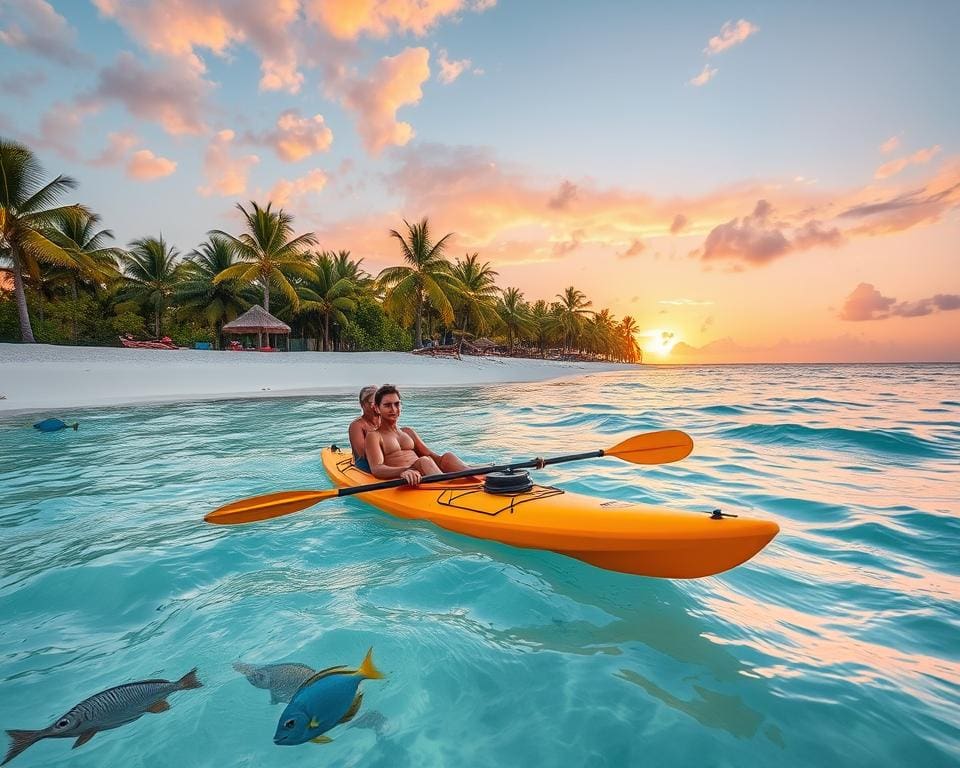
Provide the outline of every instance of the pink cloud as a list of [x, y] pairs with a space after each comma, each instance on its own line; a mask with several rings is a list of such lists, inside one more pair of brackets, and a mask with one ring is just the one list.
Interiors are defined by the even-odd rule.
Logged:
[[677, 235], [685, 229], [688, 223], [687, 217], [682, 214], [677, 214], [674, 218], [670, 226], [670, 235]]
[[205, 49], [219, 56], [225, 56], [232, 45], [248, 44], [260, 57], [261, 71], [260, 89], [265, 90], [284, 90], [294, 93], [302, 86], [303, 76], [298, 70], [296, 38], [291, 29], [299, 18], [301, 0], [273, 0], [267, 4], [260, 0], [92, 0], [103, 15], [117, 20], [131, 36], [149, 51], [185, 61], [199, 72], [205, 72], [205, 65], [197, 51]]
[[897, 149], [900, 145], [900, 135], [894, 135], [889, 138], [880, 145], [879, 149], [881, 153], [888, 154]]
[[121, 131], [108, 133], [108, 143], [102, 152], [89, 162], [94, 166], [108, 166], [120, 164], [128, 154], [139, 141], [138, 137], [134, 133]]
[[296, 203], [306, 195], [322, 191], [328, 183], [328, 176], [322, 170], [314, 169], [304, 176], [293, 180], [282, 179], [276, 183], [269, 193], [269, 199], [278, 207], [285, 207], [292, 202]]
[[93, 98], [112, 99], [120, 102], [130, 113], [139, 118], [158, 123], [170, 134], [198, 134], [206, 130], [203, 119], [206, 109], [206, 96], [213, 84], [203, 79], [198, 71], [179, 61], [170, 61], [156, 70], [146, 69], [132, 53], [122, 52], [113, 64], [101, 70]]
[[719, 35], [711, 37], [704, 52], [710, 56], [722, 52], [743, 42], [749, 37], [760, 30], [757, 26], [748, 21], [741, 19], [735, 24], [731, 21], [726, 22], [722, 27]]
[[40, 145], [51, 148], [64, 157], [73, 160], [79, 159], [77, 148], [78, 138], [84, 119], [99, 110], [99, 105], [81, 101], [72, 103], [56, 102], [41, 116], [39, 135], [31, 138]]
[[[694, 197], [654, 196], [640, 190], [598, 186], [587, 179], [543, 178], [522, 167], [504, 162], [489, 149], [419, 143], [393, 152], [397, 165], [384, 181], [400, 200], [392, 210], [374, 211], [338, 224], [319, 222], [341, 246], [369, 253], [372, 259], [386, 247], [383, 235], [401, 216], [411, 220], [427, 214], [437, 230], [455, 230], [457, 248], [482, 251], [502, 265], [556, 260], [566, 246], [568, 254], [620, 253], [637, 239], [651, 247], [651, 238], [670, 236], [681, 209], [684, 214], [683, 236], [702, 240], [696, 255], [703, 259], [708, 237], [716, 228], [734, 223], [713, 237], [710, 265], [727, 263], [739, 268], [766, 265], [771, 259], [785, 258], [817, 248], [832, 249], [851, 239], [927, 224], [960, 203], [960, 166], [942, 171], [913, 190], [903, 191], [889, 185], [837, 190], [786, 181], [753, 180], [731, 184]], [[570, 249], [572, 231], [585, 233], [576, 252]], [[886, 210], [889, 204], [906, 194], [905, 210]], [[750, 232], [735, 233], [746, 224]], [[757, 211], [757, 200], [768, 202]]]
[[784, 339], [774, 344], [759, 346], [741, 344], [729, 337], [716, 340], [699, 347], [683, 342], [676, 343], [671, 350], [669, 362], [681, 363], [739, 363], [794, 362], [798, 363], [849, 362], [954, 361], [960, 360], [960, 342], [955, 338], [940, 338], [900, 340], [885, 338], [875, 340], [847, 335], [807, 339]]
[[767, 201], [759, 200], [750, 216], [737, 218], [716, 227], [709, 234], [705, 242], [702, 256], [703, 260], [726, 259], [756, 264], [766, 263], [786, 254], [792, 248], [777, 223], [770, 221], [772, 209]]
[[710, 232], [699, 255], [704, 261], [715, 260], [727, 260], [743, 265], [757, 266], [766, 264], [793, 251], [800, 251], [819, 246], [837, 248], [845, 242], [844, 236], [837, 227], [827, 228], [820, 220], [812, 219], [795, 228], [792, 241], [783, 233], [790, 225], [786, 222], [773, 219], [773, 207], [765, 200], [759, 200], [750, 216], [734, 219], [716, 227]]
[[197, 188], [202, 196], [234, 196], [243, 194], [246, 190], [248, 174], [252, 166], [260, 162], [257, 155], [233, 156], [231, 150], [236, 134], [230, 129], [219, 131], [212, 139], [207, 148], [204, 159], [204, 174], [208, 185]]
[[698, 87], [702, 86], [709, 82], [717, 74], [718, 69], [709, 67], [709, 64], [705, 64], [702, 70], [699, 74], [687, 82], [692, 85]]
[[438, 77], [441, 83], [448, 84], [454, 82], [463, 72], [471, 67], [472, 63], [470, 59], [449, 60], [447, 50], [441, 49], [438, 56], [438, 62], [440, 69]]
[[317, 153], [328, 151], [332, 145], [333, 133], [326, 124], [323, 116], [319, 114], [312, 117], [301, 117], [298, 111], [292, 109], [284, 112], [278, 117], [276, 130], [260, 135], [252, 134], [248, 138], [253, 141], [271, 146], [280, 158], [288, 162], [296, 162]]
[[334, 36], [341, 39], [355, 39], [364, 34], [374, 37], [384, 38], [394, 33], [411, 33], [415, 35], [423, 35], [443, 17], [451, 16], [465, 9], [481, 12], [493, 6], [495, 2], [480, 0], [471, 5], [463, 0], [355, 0], [306, 0], [306, 12], [308, 17], [324, 27]]
[[941, 150], [941, 145], [936, 145], [931, 147], [919, 150], [909, 156], [890, 161], [880, 166], [876, 171], [874, 177], [879, 180], [888, 178], [897, 174], [910, 165], [925, 164], [932, 160]]
[[77, 49], [75, 44], [76, 32], [60, 14], [45, 0], [20, 0], [10, 5], [13, 22], [7, 27], [0, 30], [0, 43], [19, 49], [29, 51], [43, 58], [54, 61], [65, 66], [88, 66], [93, 62], [91, 57]]
[[368, 79], [354, 79], [346, 83], [343, 95], [344, 105], [357, 115], [359, 131], [367, 151], [374, 155], [378, 154], [387, 146], [404, 146], [415, 135], [411, 124], [396, 121], [396, 113], [403, 105], [419, 103], [422, 96], [422, 84], [430, 77], [429, 60], [429, 51], [424, 47], [406, 49], [396, 56], [383, 58]]
[[862, 222], [852, 230], [852, 234], [863, 235], [882, 235], [905, 230], [921, 224], [937, 222], [945, 213], [960, 206], [960, 159], [954, 158], [949, 162], [933, 177], [924, 183], [912, 189], [904, 190], [891, 189], [878, 191], [870, 187], [852, 197], [837, 218], [852, 219]]
[[126, 167], [127, 175], [131, 178], [143, 181], [148, 181], [167, 176], [173, 173], [177, 167], [177, 163], [168, 159], [156, 155], [150, 150], [143, 149], [133, 153]]
[[618, 254], [618, 258], [630, 258], [641, 255], [646, 250], [646, 246], [640, 239], [635, 239], [627, 249], [623, 252]]
[[938, 311], [950, 311], [960, 309], [960, 294], [939, 294], [915, 301], [905, 301], [899, 302], [894, 298], [884, 296], [870, 283], [860, 283], [847, 297], [839, 315], [840, 319], [850, 321], [864, 321], [884, 319], [892, 317], [916, 317], [928, 315]]

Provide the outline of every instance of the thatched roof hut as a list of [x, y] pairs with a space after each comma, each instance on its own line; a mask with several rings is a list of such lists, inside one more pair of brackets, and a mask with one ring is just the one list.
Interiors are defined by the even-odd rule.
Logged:
[[223, 326], [222, 332], [234, 334], [256, 333], [258, 337], [258, 346], [263, 347], [261, 334], [267, 334], [267, 344], [269, 348], [269, 334], [276, 334], [286, 335], [291, 332], [291, 328], [268, 312], [260, 305], [255, 305], [246, 312], [234, 320]]

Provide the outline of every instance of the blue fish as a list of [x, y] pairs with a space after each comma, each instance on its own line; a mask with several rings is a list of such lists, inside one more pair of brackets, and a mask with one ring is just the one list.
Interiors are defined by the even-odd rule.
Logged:
[[323, 734], [338, 724], [348, 722], [358, 713], [362, 700], [362, 693], [358, 692], [359, 684], [366, 679], [380, 679], [384, 677], [373, 664], [371, 647], [358, 669], [353, 670], [343, 666], [333, 667], [320, 671], [304, 682], [281, 714], [274, 737], [275, 745], [296, 745], [310, 741], [316, 743], [328, 743], [333, 740]]
[[75, 432], [79, 426], [76, 422], [70, 425], [59, 419], [53, 418], [48, 418], [33, 425], [34, 428], [39, 430], [42, 432], [54, 432], [63, 429], [72, 428]]

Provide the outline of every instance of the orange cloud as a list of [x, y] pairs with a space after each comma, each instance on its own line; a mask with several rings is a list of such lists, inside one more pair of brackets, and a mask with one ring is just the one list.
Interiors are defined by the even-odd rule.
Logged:
[[635, 239], [625, 251], [618, 254], [618, 258], [630, 258], [641, 255], [646, 250], [646, 246], [640, 239]]
[[233, 196], [243, 194], [246, 190], [248, 175], [251, 167], [259, 162], [259, 157], [255, 155], [247, 155], [240, 157], [233, 157], [230, 150], [236, 134], [230, 129], [218, 132], [211, 141], [206, 151], [204, 161], [204, 173], [208, 184], [197, 189], [204, 196]]
[[472, 63], [470, 59], [449, 60], [447, 50], [441, 49], [438, 56], [438, 62], [440, 70], [438, 78], [443, 84], [449, 84], [455, 81], [465, 70], [469, 69]]
[[328, 181], [328, 176], [321, 170], [315, 169], [304, 176], [293, 180], [282, 179], [276, 183], [270, 191], [268, 198], [278, 207], [287, 207], [289, 203], [298, 201], [308, 194], [323, 191]]
[[876, 171], [874, 176], [877, 180], [888, 178], [897, 174], [910, 165], [919, 164], [926, 164], [941, 151], [941, 145], [936, 145], [931, 147], [919, 150], [911, 155], [888, 162], [880, 166]]
[[960, 360], [960, 343], [952, 337], [904, 340], [885, 338], [874, 340], [847, 335], [792, 340], [784, 339], [774, 344], [760, 346], [741, 344], [728, 336], [698, 347], [682, 341], [673, 346], [666, 363], [749, 363], [782, 362], [810, 363], [827, 362], [898, 362], [908, 360], [934, 360], [943, 361]]
[[[306, 15], [323, 26], [335, 37], [342, 39], [355, 39], [363, 34], [383, 38], [395, 32], [423, 35], [442, 18], [471, 7], [465, 0], [306, 0]], [[481, 0], [472, 4], [472, 10], [481, 12], [493, 6], [495, 2]]]
[[722, 52], [743, 42], [750, 36], [758, 32], [759, 28], [750, 22], [742, 19], [735, 23], [729, 21], [724, 24], [719, 35], [711, 37], [704, 52], [710, 56]]
[[421, 86], [430, 77], [429, 52], [426, 48], [407, 48], [397, 56], [383, 58], [368, 79], [356, 79], [346, 84], [343, 96], [344, 105], [357, 115], [359, 132], [368, 152], [377, 155], [387, 146], [404, 146], [415, 135], [412, 126], [405, 122], [397, 122], [396, 111], [404, 105], [419, 103], [422, 96]]
[[898, 148], [900, 144], [900, 135], [894, 135], [889, 138], [880, 145], [879, 149], [881, 153], [888, 154]]
[[709, 82], [717, 73], [718, 69], [709, 67], [709, 64], [705, 64], [702, 71], [695, 77], [688, 81], [691, 85], [698, 87], [702, 86]]
[[173, 173], [177, 167], [177, 163], [168, 159], [155, 155], [152, 151], [144, 149], [136, 152], [132, 155], [126, 167], [127, 175], [134, 179], [146, 181], [164, 177]]
[[[341, 246], [373, 255], [390, 249], [382, 235], [402, 217], [412, 220], [427, 214], [437, 231], [456, 230], [456, 248], [481, 250], [500, 265], [542, 262], [588, 253], [592, 258], [607, 249], [610, 256], [627, 251], [636, 240], [645, 243], [650, 253], [663, 247], [655, 241], [681, 231], [685, 238], [701, 238], [701, 247], [694, 252], [703, 259], [710, 234], [720, 228], [711, 241], [710, 263], [729, 263], [738, 268], [758, 266], [818, 247], [834, 248], [846, 240], [929, 223], [960, 203], [960, 163], [944, 168], [937, 176], [905, 192], [890, 183], [851, 189], [827, 189], [820, 185], [754, 180], [728, 185], [702, 195], [687, 198], [659, 197], [634, 190], [597, 186], [588, 180], [543, 179], [519, 167], [503, 163], [490, 151], [481, 148], [420, 144], [395, 151], [398, 164], [385, 182], [401, 200], [394, 210], [371, 213], [335, 224], [317, 222], [316, 227], [327, 227], [323, 242], [333, 238]], [[676, 211], [683, 210], [682, 230]]]
[[333, 135], [322, 115], [318, 114], [311, 118], [301, 116], [297, 110], [287, 110], [278, 117], [276, 130], [260, 136], [254, 136], [253, 140], [268, 144], [273, 147], [279, 157], [288, 162], [297, 162], [316, 153], [328, 151], [332, 145]]
[[146, 69], [132, 53], [122, 52], [113, 64], [100, 71], [98, 84], [92, 95], [92, 99], [110, 99], [118, 101], [134, 116], [159, 123], [170, 134], [199, 134], [205, 130], [206, 96], [212, 86], [210, 82], [203, 79], [198, 71], [188, 63], [170, 61], [156, 70]]
[[895, 189], [883, 190], [868, 188], [852, 196], [847, 202], [848, 206], [838, 214], [838, 218], [858, 220], [863, 222], [851, 230], [852, 235], [882, 235], [906, 230], [917, 225], [936, 222], [948, 211], [960, 206], [960, 159], [953, 158], [931, 179], [919, 186], [905, 191]]
[[103, 16], [116, 19], [126, 31], [148, 50], [170, 57], [182, 59], [199, 72], [205, 72], [205, 65], [196, 50], [205, 49], [222, 57], [232, 45], [247, 43], [254, 49], [261, 61], [260, 89], [298, 92], [304, 78], [298, 70], [295, 43], [289, 28], [299, 19], [300, 0], [273, 0], [269, 4], [256, 0], [104, 0], [93, 0]]

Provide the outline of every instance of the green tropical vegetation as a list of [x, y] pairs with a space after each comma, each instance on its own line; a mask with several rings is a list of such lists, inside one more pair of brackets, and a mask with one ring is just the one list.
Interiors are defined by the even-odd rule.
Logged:
[[224, 346], [223, 326], [258, 304], [291, 327], [291, 347], [326, 351], [409, 350], [427, 345], [459, 345], [471, 352], [642, 362], [634, 317], [615, 318], [608, 309], [596, 310], [582, 290], [570, 285], [551, 299], [528, 300], [518, 288], [497, 286], [498, 272], [476, 252], [451, 259], [448, 254], [453, 232], [435, 239], [427, 217], [383, 234], [394, 242], [399, 263], [372, 276], [348, 250], [321, 250], [315, 233], [297, 232], [293, 215], [268, 203], [237, 204], [243, 220], [240, 233], [210, 230], [206, 241], [184, 254], [161, 235], [144, 235], [123, 247], [113, 244], [113, 232], [102, 227], [102, 217], [82, 204], [62, 200], [78, 184], [68, 176], [47, 177], [29, 147], [0, 138], [0, 340], [59, 344], [116, 345], [121, 334], [157, 338], [166, 335], [182, 346], [204, 341], [218, 348]]

